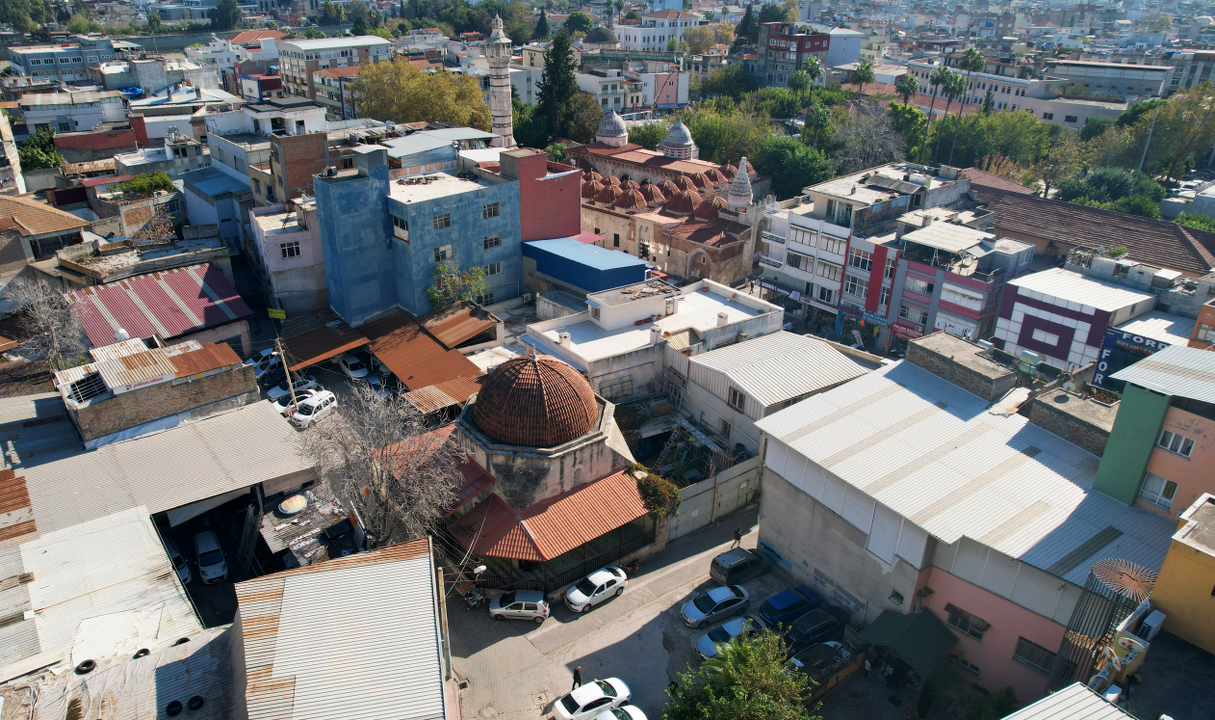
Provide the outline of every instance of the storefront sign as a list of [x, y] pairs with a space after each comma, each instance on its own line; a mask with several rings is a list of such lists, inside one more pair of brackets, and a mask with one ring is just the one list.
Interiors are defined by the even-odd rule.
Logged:
[[885, 327], [890, 327], [890, 323], [886, 317], [879, 314], [846, 302], [841, 302], [840, 308], [843, 312], [856, 317], [860, 317], [864, 320]]
[[761, 287], [775, 292], [788, 297], [795, 301], [800, 301], [802, 297], [800, 291], [787, 289], [767, 280], [760, 278], [757, 282]]
[[1103, 342], [1093, 380], [1094, 385], [1120, 391], [1125, 383], [1117, 381], [1108, 381], [1109, 376], [1147, 356], [1151, 355], [1169, 346], [1166, 342], [1114, 328], [1107, 328]]
[[895, 336], [908, 340], [918, 338], [923, 336], [923, 332], [915, 328], [903, 325], [895, 324], [892, 329]]

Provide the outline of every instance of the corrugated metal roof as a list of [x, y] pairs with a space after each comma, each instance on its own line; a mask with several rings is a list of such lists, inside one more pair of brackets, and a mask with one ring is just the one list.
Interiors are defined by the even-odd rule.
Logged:
[[[135, 338], [97, 347], [90, 348], [88, 352], [95, 362], [114, 359], [125, 356], [148, 351], [150, 347], [141, 339]], [[190, 340], [185, 343], [197, 346], [197, 341]]]
[[428, 539], [421, 539], [275, 574], [237, 584], [238, 616], [244, 635], [247, 716], [261, 720], [316, 720], [339, 717], [349, 720], [441, 720], [447, 711], [436, 597], [440, 597]]
[[428, 386], [404, 394], [403, 398], [420, 412], [426, 414], [433, 412], [455, 405], [460, 402], [445, 393], [436, 386]]
[[296, 371], [362, 346], [369, 342], [366, 336], [351, 327], [330, 308], [313, 313], [308, 313], [290, 318], [283, 324], [281, 335], [290, 370]]
[[1005, 717], [1004, 720], [1135, 720], [1134, 716], [1122, 709], [1108, 702], [1094, 691], [1077, 682], [1059, 690]]
[[202, 343], [192, 340], [164, 348], [147, 348], [142, 340], [132, 339], [89, 350], [97, 361], [55, 372], [55, 386], [62, 388], [95, 373], [99, 374], [106, 387], [120, 392], [131, 389], [136, 385], [153, 384], [239, 364], [243, 362], [227, 343]]
[[[84, 658], [100, 660], [145, 647], [156, 651], [171, 646], [178, 638], [191, 636], [202, 629], [171, 565], [145, 507], [129, 507], [121, 511], [41, 535], [20, 545], [0, 550], [0, 564], [8, 577], [32, 572], [32, 580], [0, 591], [0, 607], [19, 612], [34, 611], [33, 619], [22, 620], [0, 629], [0, 666], [9, 666], [0, 681], [7, 680], [16, 663], [39, 654], [37, 668], [66, 658], [74, 646], [80, 646]], [[24, 634], [26, 642], [13, 642]]]
[[[114, 157], [106, 159], [73, 163], [63, 163], [61, 167], [64, 175], [110, 172], [115, 172], [116, 164]], [[105, 178], [97, 178], [93, 179], [113, 182], [121, 182], [120, 176]], [[91, 186], [87, 180], [81, 183], [86, 187]], [[125, 179], [131, 179], [131, 175], [127, 175]]]
[[[228, 413], [88, 451], [76, 447], [36, 455], [37, 462], [25, 467], [23, 457], [10, 458], [17, 472], [25, 475], [35, 519], [43, 534], [143, 504], [150, 513], [157, 513], [282, 478], [298, 476], [300, 483], [315, 478], [316, 469], [300, 454], [299, 435], [268, 401], [261, 401]], [[76, 436], [71, 424], [59, 424], [59, 431]]]
[[[1108, 557], [1125, 559], [1156, 571], [1162, 565], [1175, 523], [1149, 510], [1126, 505], [1092, 489], [1098, 458], [999, 405], [989, 408], [985, 401], [905, 361], [884, 367], [758, 421], [757, 426], [770, 436], [765, 465], [812, 496], [823, 496], [822, 472], [808, 467], [807, 460], [846, 483], [846, 493], [864, 505], [876, 501], [947, 544], [965, 537], [1081, 586], [1093, 562]], [[1006, 526], [1010, 518], [1020, 518], [1015, 527]]]
[[1060, 268], [1053, 268], [1012, 279], [1008, 284], [1019, 288], [1022, 292], [1027, 291], [1087, 307], [1090, 313], [1092, 308], [1108, 312], [1112, 312], [1139, 303], [1154, 300], [1151, 294], [1093, 280], [1081, 274]]
[[413, 390], [461, 378], [474, 379], [482, 374], [479, 368], [457, 350], [446, 349], [425, 331], [415, 318], [403, 311], [397, 311], [366, 323], [359, 328], [370, 340], [370, 351], [385, 364], [408, 389]]
[[923, 245], [936, 248], [951, 253], [960, 253], [981, 243], [986, 240], [994, 239], [994, 235], [968, 227], [945, 222], [935, 222], [930, 225], [903, 235], [902, 239], [907, 242], [913, 242]]
[[184, 334], [250, 317], [253, 313], [218, 267], [208, 262], [182, 268], [143, 275], [108, 284], [89, 287], [70, 294], [74, 309], [91, 343], [95, 346], [112, 345], [117, 329], [125, 329], [133, 339], [157, 337], [170, 339]]
[[1196, 320], [1192, 318], [1186, 318], [1161, 311], [1153, 310], [1118, 326], [1117, 329], [1170, 344], [1187, 344], [1191, 336]]
[[1172, 345], [1112, 375], [1114, 379], [1129, 382], [1172, 395], [1215, 404], [1215, 352], [1181, 345]]
[[[11, 469], [1, 469], [0, 474], [0, 549], [27, 539], [38, 531], [36, 526], [24, 477], [18, 475]], [[0, 617], [5, 616], [4, 612], [0, 609]], [[11, 575], [3, 575], [7, 578]]]
[[490, 314], [472, 303], [459, 303], [437, 311], [423, 317], [419, 321], [426, 330], [448, 349], [455, 348], [462, 343], [495, 327], [496, 323]]
[[834, 386], [865, 374], [868, 370], [822, 341], [812, 337], [786, 332], [782, 330], [730, 346], [693, 356], [689, 364], [720, 371], [735, 385], [766, 407], [796, 397]]

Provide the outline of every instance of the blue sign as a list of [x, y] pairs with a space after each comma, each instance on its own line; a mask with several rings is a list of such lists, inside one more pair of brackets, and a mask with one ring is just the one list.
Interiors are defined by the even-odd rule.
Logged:
[[841, 302], [840, 307], [845, 313], [859, 317], [868, 322], [874, 323], [884, 327], [890, 327], [890, 322], [886, 317], [868, 310], [846, 302]]
[[1132, 364], [1169, 346], [1169, 343], [1115, 328], [1107, 328], [1093, 379], [1093, 385], [1121, 392], [1125, 386], [1124, 382], [1110, 379], [1109, 376]]

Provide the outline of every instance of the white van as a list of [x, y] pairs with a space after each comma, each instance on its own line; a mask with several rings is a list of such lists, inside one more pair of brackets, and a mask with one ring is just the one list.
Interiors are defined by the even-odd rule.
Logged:
[[224, 556], [214, 531], [206, 530], [195, 535], [194, 540], [200, 576], [204, 584], [212, 584], [226, 580], [228, 572]]
[[290, 416], [291, 423], [298, 428], [303, 429], [308, 427], [320, 418], [325, 416], [335, 408], [337, 403], [336, 397], [332, 391], [325, 390], [316, 393], [300, 403], [298, 409]]

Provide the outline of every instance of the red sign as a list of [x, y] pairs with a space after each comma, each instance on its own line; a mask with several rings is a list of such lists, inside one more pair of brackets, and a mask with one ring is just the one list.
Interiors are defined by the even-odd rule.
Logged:
[[923, 332], [915, 328], [903, 325], [895, 324], [892, 328], [895, 335], [901, 338], [908, 340], [918, 338], [923, 336]]

